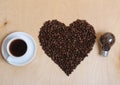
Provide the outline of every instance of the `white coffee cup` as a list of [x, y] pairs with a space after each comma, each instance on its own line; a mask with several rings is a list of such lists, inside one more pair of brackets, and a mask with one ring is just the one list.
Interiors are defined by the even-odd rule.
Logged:
[[[8, 55], [7, 61], [10, 62], [15, 61], [16, 62], [20, 62], [22, 59], [22, 61], [26, 60], [27, 57], [25, 56], [29, 54], [29, 43], [27, 38], [23, 37], [16, 37], [11, 39], [10, 39], [7, 44], [7, 50], [9, 57]], [[22, 55], [18, 57], [18, 56], [13, 55], [10, 50], [10, 46], [13, 41], [15, 41], [16, 40], [21, 40], [25, 42], [27, 46], [26, 52]]]

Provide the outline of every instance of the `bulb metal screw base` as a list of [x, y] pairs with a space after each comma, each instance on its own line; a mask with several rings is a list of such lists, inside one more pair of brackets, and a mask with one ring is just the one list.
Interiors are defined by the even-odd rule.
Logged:
[[108, 56], [108, 53], [110, 52], [102, 50], [101, 53], [101, 55], [105, 56], [104, 57]]

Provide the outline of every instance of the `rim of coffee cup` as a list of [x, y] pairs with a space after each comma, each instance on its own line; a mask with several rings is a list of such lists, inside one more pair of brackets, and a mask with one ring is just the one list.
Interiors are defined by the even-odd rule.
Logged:
[[[10, 39], [7, 44], [7, 51], [9, 56], [7, 57], [19, 58], [27, 54], [28, 48], [28, 44], [26, 40], [24, 38], [20, 37], [16, 37], [11, 39]], [[21, 56], [17, 57], [18, 56], [15, 56], [11, 53], [9, 47], [10, 49], [10, 45], [14, 40], [18, 40], [18, 39], [22, 40], [26, 43], [27, 47], [27, 49], [25, 53]]]

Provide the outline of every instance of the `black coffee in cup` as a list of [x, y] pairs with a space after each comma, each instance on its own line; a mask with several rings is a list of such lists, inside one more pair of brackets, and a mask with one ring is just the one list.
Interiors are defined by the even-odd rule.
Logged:
[[19, 57], [25, 54], [27, 50], [27, 46], [26, 42], [20, 39], [15, 39], [17, 40], [13, 40], [10, 44], [9, 49], [12, 55], [16, 57]]

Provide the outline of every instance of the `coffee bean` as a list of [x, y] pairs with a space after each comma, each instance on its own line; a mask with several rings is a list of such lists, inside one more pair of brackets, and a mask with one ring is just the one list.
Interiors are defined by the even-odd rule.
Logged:
[[91, 25], [87, 22], [84, 20], [79, 20], [79, 19], [75, 21], [68, 26], [67, 26], [63, 23], [60, 22], [56, 20], [49, 21], [51, 20], [45, 22], [44, 24], [40, 29], [39, 36], [38, 36], [40, 43], [40, 44], [42, 47], [42, 48], [49, 57], [51, 57], [51, 58], [66, 74], [67, 75], [71, 74], [71, 73], [77, 66], [80, 62], [84, 60], [84, 59], [92, 49], [93, 46], [95, 42], [96, 37], [95, 35], [95, 31], [92, 25]]

